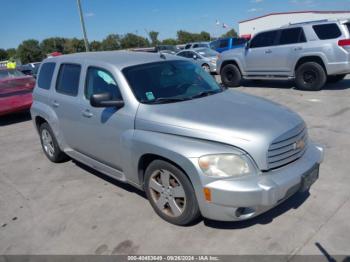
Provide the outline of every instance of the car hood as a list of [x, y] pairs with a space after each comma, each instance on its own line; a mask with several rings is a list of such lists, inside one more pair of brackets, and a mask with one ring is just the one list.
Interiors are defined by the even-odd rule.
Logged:
[[135, 124], [137, 129], [159, 132], [213, 141], [230, 145], [242, 149], [253, 157], [260, 169], [265, 170], [267, 167], [267, 152], [270, 145], [277, 138], [300, 125], [304, 125], [304, 121], [295, 113], [288, 109], [280, 105], [270, 101], [236, 91], [228, 90], [221, 93], [205, 97], [187, 101], [175, 103], [152, 105], [141, 104], [138, 111]]

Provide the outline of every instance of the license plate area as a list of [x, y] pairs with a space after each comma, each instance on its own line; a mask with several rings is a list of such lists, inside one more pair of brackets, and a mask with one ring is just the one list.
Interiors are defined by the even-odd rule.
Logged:
[[316, 165], [310, 170], [302, 175], [301, 186], [300, 191], [304, 192], [308, 191], [313, 183], [318, 179], [319, 175], [319, 165]]

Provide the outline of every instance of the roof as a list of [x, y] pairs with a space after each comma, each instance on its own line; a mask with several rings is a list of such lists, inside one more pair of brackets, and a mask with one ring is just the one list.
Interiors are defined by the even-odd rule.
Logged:
[[350, 11], [296, 11], [292, 12], [279, 12], [271, 13], [261, 16], [245, 20], [243, 20], [237, 23], [243, 23], [255, 20], [266, 17], [276, 15], [293, 14], [309, 13], [322, 14], [340, 14], [345, 13], [350, 14]]
[[[161, 58], [159, 53], [140, 52], [124, 51], [104, 51], [102, 52], [87, 52], [71, 54], [54, 57], [45, 59], [45, 62], [53, 61], [60, 62], [71, 62], [73, 63], [92, 62], [94, 61], [107, 63], [116, 66], [118, 69], [122, 69], [126, 67], [141, 64], [161, 61], [165, 60]], [[171, 58], [171, 60], [180, 60], [179, 57], [166, 54], [166, 58]]]

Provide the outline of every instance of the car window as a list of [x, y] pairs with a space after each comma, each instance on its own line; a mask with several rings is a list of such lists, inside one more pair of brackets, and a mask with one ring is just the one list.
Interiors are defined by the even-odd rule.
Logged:
[[187, 44], [185, 47], [185, 49], [187, 49], [191, 48], [191, 45], [193, 44]]
[[47, 63], [44, 63], [41, 67], [40, 73], [38, 79], [38, 87], [46, 90], [50, 89], [52, 79], [55, 67], [56, 64], [51, 62]]
[[109, 93], [112, 95], [112, 99], [115, 100], [121, 100], [122, 98], [119, 88], [111, 73], [103, 69], [94, 67], [89, 67], [87, 71], [85, 87], [85, 97], [89, 100], [92, 94]]
[[281, 30], [280, 38], [279, 41], [279, 45], [293, 44], [297, 43], [301, 43], [306, 42], [306, 40], [304, 32], [302, 28], [291, 28], [289, 29], [285, 29]]
[[217, 55], [218, 53], [215, 51], [209, 48], [204, 48], [200, 49], [197, 49], [197, 52], [201, 55], [205, 57], [213, 57]]
[[210, 43], [210, 47], [213, 49], [217, 49], [219, 45], [219, 41], [214, 41]]
[[332, 24], [328, 24], [314, 25], [313, 28], [316, 34], [320, 40], [324, 40], [333, 39], [340, 37], [342, 34], [339, 28], [336, 23], [330, 23]]
[[200, 47], [199, 46], [199, 44], [195, 44], [191, 47], [194, 48]]
[[160, 98], [175, 99], [190, 99], [194, 96], [206, 92], [221, 92], [222, 90], [213, 77], [204, 71], [200, 66], [188, 61], [170, 61], [150, 63], [128, 67], [122, 70], [136, 98], [142, 103], [152, 103]]
[[252, 40], [250, 46], [252, 48], [266, 47], [275, 45], [276, 40], [278, 31], [276, 30], [274, 31], [272, 31], [261, 33], [255, 36]]
[[8, 70], [0, 70], [0, 79], [8, 78], [9, 76]]
[[229, 44], [229, 39], [222, 39], [221, 41], [220, 39], [219, 47], [222, 48], [227, 48]]
[[350, 23], [346, 23], [345, 25], [346, 25], [349, 33], [350, 35]]
[[72, 96], [76, 96], [78, 94], [79, 82], [80, 74], [81, 70], [81, 66], [76, 64], [62, 64], [60, 67], [59, 73], [57, 79], [56, 87], [56, 91], [60, 93]]
[[243, 38], [237, 38], [236, 40], [235, 38], [234, 45], [242, 45], [246, 43], [247, 41], [247, 39]]
[[183, 57], [188, 57], [186, 56], [187, 52], [188, 51], [183, 51], [185, 52], [181, 52], [176, 55]]

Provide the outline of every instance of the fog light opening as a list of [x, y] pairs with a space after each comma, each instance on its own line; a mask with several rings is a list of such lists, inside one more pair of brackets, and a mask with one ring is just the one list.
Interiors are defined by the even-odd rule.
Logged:
[[235, 214], [237, 218], [249, 217], [250, 216], [254, 214], [255, 213], [255, 209], [254, 208], [246, 207], [240, 207], [236, 209]]

